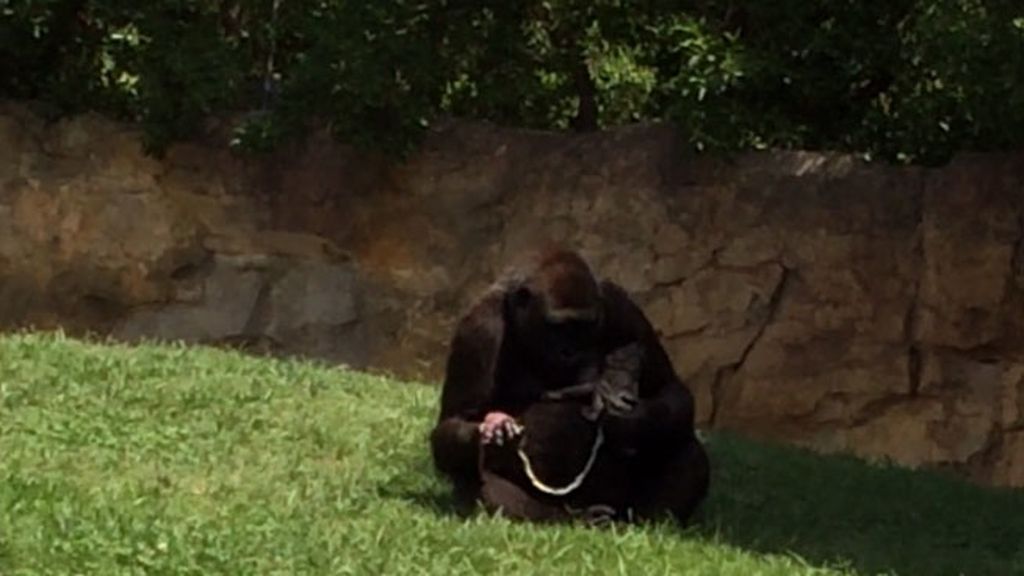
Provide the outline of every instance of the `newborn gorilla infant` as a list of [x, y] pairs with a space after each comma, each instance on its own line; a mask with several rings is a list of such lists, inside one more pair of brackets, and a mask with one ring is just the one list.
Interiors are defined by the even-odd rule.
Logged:
[[[629, 459], [636, 451], [628, 447], [606, 446], [600, 426], [603, 415], [627, 412], [636, 404], [643, 349], [637, 344], [631, 344], [608, 354], [603, 367], [596, 364], [582, 371], [581, 382], [544, 393], [541, 401], [533, 404], [518, 416], [516, 429], [510, 441], [487, 445], [481, 452], [480, 471], [483, 483], [481, 498], [486, 508], [514, 517], [555, 520], [578, 517], [595, 524], [630, 517], [629, 503], [625, 497], [630, 488]], [[515, 497], [524, 490], [530, 499]], [[519, 491], [508, 489], [511, 482]]]
[[590, 398], [590, 405], [583, 410], [584, 417], [591, 421], [597, 421], [605, 411], [612, 414], [624, 414], [634, 407], [639, 397], [639, 380], [643, 359], [643, 349], [639, 344], [634, 343], [611, 352], [605, 360], [604, 371], [600, 372], [600, 366], [594, 365], [586, 367], [581, 374], [581, 382], [566, 388], [549, 391], [543, 394], [544, 399], [553, 400], [576, 398]]

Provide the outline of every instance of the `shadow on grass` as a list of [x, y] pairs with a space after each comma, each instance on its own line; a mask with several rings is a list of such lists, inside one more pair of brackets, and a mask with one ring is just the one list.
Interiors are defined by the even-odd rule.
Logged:
[[[812, 564], [844, 565], [862, 574], [893, 574], [901, 576], [982, 575], [1024, 575], [1024, 491], [985, 489], [945, 475], [869, 465], [853, 458], [815, 455], [803, 450], [748, 441], [729, 435], [717, 434], [707, 444], [714, 464], [711, 493], [686, 532], [758, 553], [795, 553]], [[381, 487], [381, 497], [401, 500], [440, 516], [463, 517], [473, 512], [459, 509], [442, 484], [423, 479], [431, 474], [429, 461], [416, 463], [427, 474], [412, 474], [396, 478]]]
[[453, 496], [449, 486], [434, 470], [429, 454], [421, 454], [413, 464], [412, 470], [391, 477], [377, 487], [378, 496], [383, 499], [400, 501], [431, 514], [443, 517], [466, 518], [476, 513], [476, 509], [460, 505]]
[[865, 574], [890, 573], [905, 576], [1024, 574], [1024, 491], [984, 489], [945, 475], [870, 465], [850, 457], [822, 456], [791, 448], [754, 443], [727, 435], [714, 435], [708, 443], [714, 467], [711, 494], [702, 511], [699, 533], [747, 550], [774, 553], [794, 552], [812, 563], [838, 562]]
[[437, 488], [419, 487], [404, 487], [391, 483], [381, 487], [379, 493], [382, 498], [398, 500], [409, 503], [416, 507], [437, 515], [447, 517], [467, 518], [477, 511], [461, 507], [449, 493]]

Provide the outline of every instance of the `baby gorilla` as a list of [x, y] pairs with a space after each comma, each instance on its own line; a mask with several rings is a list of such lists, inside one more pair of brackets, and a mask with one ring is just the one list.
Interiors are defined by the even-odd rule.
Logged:
[[636, 343], [614, 351], [605, 358], [604, 366], [594, 366], [584, 370], [579, 383], [560, 389], [546, 392], [540, 401], [527, 408], [509, 428], [500, 430], [501, 441], [487, 444], [481, 452], [480, 472], [483, 483], [481, 495], [485, 508], [513, 518], [527, 518], [553, 521], [578, 518], [589, 524], [601, 524], [628, 517], [630, 504], [626, 497], [630, 492], [629, 459], [636, 453], [632, 447], [625, 446], [609, 451], [605, 445], [601, 424], [604, 414], [625, 413], [632, 409], [638, 398], [638, 385], [644, 350]]
[[582, 414], [587, 420], [597, 422], [604, 413], [619, 415], [632, 411], [639, 398], [639, 380], [643, 359], [643, 349], [639, 344], [634, 343], [615, 350], [606, 357], [603, 371], [596, 365], [585, 368], [581, 376], [581, 382], [566, 388], [545, 392], [543, 398], [549, 400], [562, 400], [576, 398], [590, 398], [590, 405], [584, 408]]

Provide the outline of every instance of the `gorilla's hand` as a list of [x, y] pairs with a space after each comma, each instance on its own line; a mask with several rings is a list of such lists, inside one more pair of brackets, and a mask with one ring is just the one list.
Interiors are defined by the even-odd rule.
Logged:
[[606, 414], [615, 417], [620, 417], [625, 416], [634, 410], [639, 400], [633, 391], [618, 385], [614, 385], [603, 379], [598, 385], [596, 393], [600, 402], [600, 406]]
[[504, 412], [496, 411], [487, 414], [479, 426], [480, 438], [481, 444], [495, 444], [499, 446], [503, 445], [506, 441], [510, 441], [519, 435], [523, 430], [522, 426], [516, 422], [514, 418]]

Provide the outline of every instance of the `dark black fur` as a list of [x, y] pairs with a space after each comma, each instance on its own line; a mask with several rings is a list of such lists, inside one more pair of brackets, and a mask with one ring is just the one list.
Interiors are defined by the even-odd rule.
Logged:
[[622, 414], [632, 409], [638, 398], [638, 387], [643, 354], [640, 346], [633, 344], [609, 354], [602, 365], [584, 366], [579, 384], [545, 392], [540, 401], [531, 405], [518, 415], [518, 422], [525, 428], [522, 435], [508, 444], [483, 446], [480, 469], [484, 506], [512, 517], [539, 520], [557, 520], [580, 516], [593, 523], [627, 518], [630, 505], [628, 495], [633, 488], [629, 471], [637, 450], [611, 450], [606, 447], [599, 449], [593, 466], [578, 488], [565, 495], [551, 495], [534, 485], [520, 457], [519, 450], [528, 457], [537, 479], [550, 486], [560, 488], [568, 486], [584, 471], [598, 436], [598, 430], [605, 414]]
[[[573, 252], [557, 251], [546, 254], [528, 275], [499, 284], [480, 299], [460, 321], [451, 342], [438, 422], [430, 438], [435, 467], [452, 481], [457, 498], [465, 505], [480, 500], [489, 509], [500, 509], [510, 516], [537, 521], [568, 519], [567, 506], [594, 511], [609, 504], [619, 513], [632, 509], [643, 519], [667, 513], [684, 523], [708, 492], [709, 461], [693, 430], [693, 396], [677, 376], [648, 319], [622, 289], [609, 281], [598, 282], [583, 261]], [[608, 447], [583, 487], [571, 496], [554, 498], [539, 495], [515, 472], [501, 473], [501, 465], [480, 467], [481, 457], [510, 452], [506, 447], [488, 446], [482, 454], [478, 427], [486, 413], [499, 410], [516, 417], [528, 432], [531, 453], [562, 462], [572, 476], [587, 457], [596, 426], [602, 426]], [[593, 388], [599, 391], [596, 405], [589, 398], [573, 401], [544, 399], [568, 387], [594, 379], [594, 367], [614, 352], [633, 344], [641, 361], [633, 390], [626, 394], [616, 393], [609, 377]], [[582, 410], [587, 404], [603, 413], [595, 421]], [[567, 470], [549, 470], [555, 480]]]

